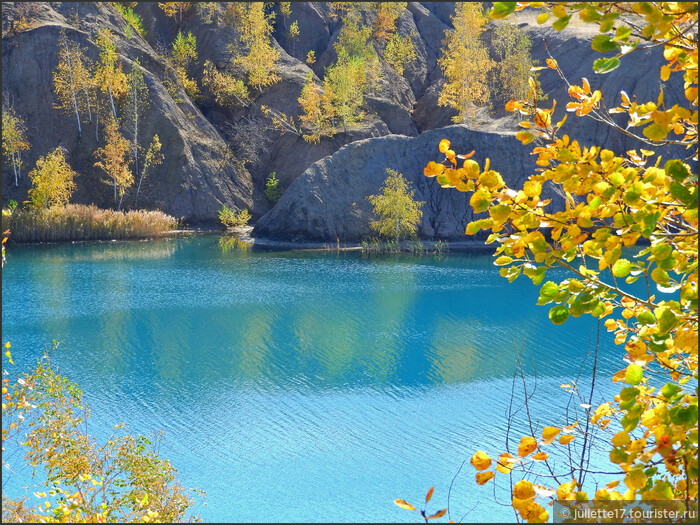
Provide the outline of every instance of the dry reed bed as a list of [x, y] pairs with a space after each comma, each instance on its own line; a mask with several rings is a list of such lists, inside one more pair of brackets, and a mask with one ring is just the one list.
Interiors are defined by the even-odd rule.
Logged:
[[127, 212], [101, 209], [93, 205], [88, 206], [82, 205], [70, 204], [64, 207], [56, 207], [34, 210], [15, 210], [9, 217], [3, 211], [2, 230], [11, 229], [9, 242], [32, 242], [121, 239], [132, 239], [158, 236], [177, 228], [177, 220], [161, 211], [136, 210]]

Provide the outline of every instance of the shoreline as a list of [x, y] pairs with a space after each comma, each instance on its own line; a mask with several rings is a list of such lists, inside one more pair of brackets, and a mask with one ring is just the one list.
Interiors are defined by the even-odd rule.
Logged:
[[[165, 238], [171, 238], [181, 236], [204, 235], [237, 236], [238, 240], [249, 245], [255, 249], [282, 251], [308, 251], [347, 252], [362, 251], [362, 242], [327, 242], [308, 240], [282, 240], [251, 236], [253, 226], [247, 226], [223, 230], [211, 227], [192, 228], [173, 230], [168, 231], [156, 236], [136, 238], [103, 239], [67, 240], [43, 241], [29, 241], [9, 242], [8, 245], [22, 245], [71, 244], [89, 242], [145, 242]], [[429, 252], [440, 242], [447, 245], [446, 253], [453, 252], [490, 251], [494, 248], [481, 241], [472, 240], [456, 241], [422, 240], [418, 239]], [[408, 241], [401, 241], [401, 253], [411, 253]]]

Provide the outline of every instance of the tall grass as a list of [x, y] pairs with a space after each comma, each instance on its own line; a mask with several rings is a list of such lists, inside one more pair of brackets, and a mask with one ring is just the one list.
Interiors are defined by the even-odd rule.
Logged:
[[11, 232], [9, 242], [32, 242], [121, 239], [132, 239], [158, 236], [177, 228], [178, 224], [176, 219], [160, 211], [135, 210], [127, 212], [101, 209], [93, 205], [88, 206], [82, 205], [70, 204], [64, 207], [56, 207], [34, 210], [15, 210], [10, 214], [2, 213], [2, 227], [3, 231], [9, 228]]

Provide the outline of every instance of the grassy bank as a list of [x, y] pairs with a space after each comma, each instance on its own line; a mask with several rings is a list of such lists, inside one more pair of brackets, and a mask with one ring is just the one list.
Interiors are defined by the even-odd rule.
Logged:
[[2, 231], [10, 229], [9, 242], [31, 242], [122, 239], [131, 239], [157, 236], [177, 228], [177, 220], [163, 212], [139, 210], [127, 212], [101, 209], [93, 205], [88, 206], [71, 204], [66, 206], [35, 210], [14, 210], [11, 214], [3, 209], [2, 218]]

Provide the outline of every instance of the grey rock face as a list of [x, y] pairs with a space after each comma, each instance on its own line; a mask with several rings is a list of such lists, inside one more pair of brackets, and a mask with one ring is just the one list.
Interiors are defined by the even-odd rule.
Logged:
[[455, 240], [464, 240], [465, 225], [472, 220], [472, 211], [468, 206], [468, 195], [453, 189], [442, 189], [435, 180], [423, 176], [423, 169], [430, 160], [442, 160], [437, 146], [442, 137], [450, 140], [455, 151], [463, 154], [475, 149], [474, 160], [483, 165], [486, 156], [490, 157], [492, 169], [500, 172], [508, 184], [514, 187], [521, 187], [524, 180], [536, 167], [528, 148], [523, 147], [513, 134], [478, 132], [460, 124], [436, 130], [432, 130], [415, 137], [393, 135], [359, 141], [343, 146], [338, 152], [315, 163], [290, 186], [276, 206], [259, 220], [254, 231], [255, 235], [273, 238], [292, 238], [327, 241], [357, 241], [371, 234], [369, 223], [374, 217], [367, 196], [379, 193], [386, 178], [386, 169], [391, 168], [403, 174], [415, 190], [414, 199], [424, 201], [422, 222], [419, 229], [419, 237]]
[[[70, 163], [78, 173], [77, 183], [80, 190], [74, 195], [73, 202], [94, 203], [107, 207], [112, 205], [112, 191], [102, 180], [106, 177], [94, 165], [94, 151], [103, 144], [104, 122], [100, 123], [100, 143], [95, 138], [95, 126], [89, 122], [85, 112], [82, 116], [82, 136], [78, 135], [75, 116], [62, 113], [52, 107], [56, 100], [53, 92], [52, 75], [58, 63], [58, 42], [60, 30], [65, 30], [67, 37], [80, 43], [91, 60], [98, 60], [99, 50], [94, 43], [98, 28], [108, 28], [116, 35], [123, 69], [128, 72], [137, 57], [145, 70], [144, 77], [149, 89], [149, 108], [141, 123], [140, 133], [146, 147], [155, 133], [159, 134], [165, 161], [145, 180], [139, 199], [139, 207], [156, 207], [176, 217], [183, 217], [190, 222], [212, 219], [223, 204], [243, 209], [252, 206], [252, 182], [247, 172], [234, 170], [224, 162], [225, 144], [218, 132], [186, 97], [176, 104], [163, 85], [162, 80], [174, 81], [174, 73], [143, 39], [136, 35], [126, 38], [113, 8], [104, 4], [43, 4], [35, 28], [2, 40], [2, 79], [3, 91], [20, 115], [25, 117], [32, 148], [23, 160], [30, 170], [37, 158], [62, 145], [68, 150]], [[20, 186], [15, 188], [6, 170], [3, 174], [3, 199], [23, 201], [30, 186], [25, 169]], [[133, 205], [134, 192], [125, 197], [125, 206]]]

